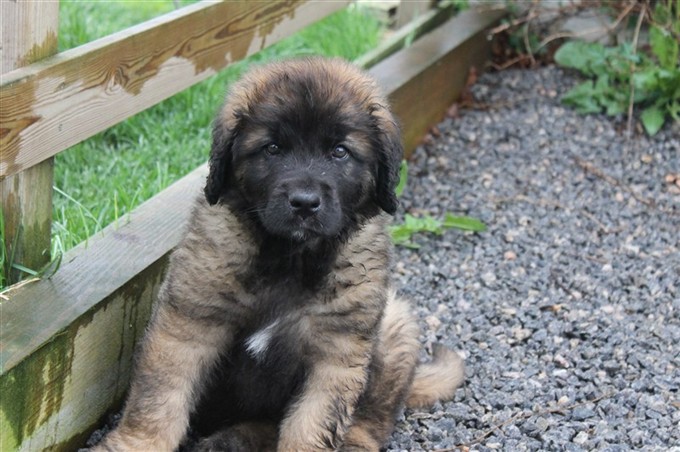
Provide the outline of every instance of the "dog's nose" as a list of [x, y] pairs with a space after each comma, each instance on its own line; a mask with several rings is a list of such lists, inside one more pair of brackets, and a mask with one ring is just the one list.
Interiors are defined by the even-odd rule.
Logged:
[[307, 217], [312, 215], [318, 211], [321, 205], [321, 200], [319, 195], [315, 192], [304, 190], [299, 190], [289, 194], [289, 203], [294, 213], [303, 217]]

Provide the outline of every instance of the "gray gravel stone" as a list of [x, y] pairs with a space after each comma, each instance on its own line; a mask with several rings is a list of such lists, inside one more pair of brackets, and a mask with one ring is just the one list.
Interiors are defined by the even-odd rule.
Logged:
[[461, 111], [459, 117], [446, 119], [437, 126], [441, 134], [415, 152], [409, 164], [409, 179], [396, 222], [404, 212], [442, 217], [447, 212], [479, 218], [489, 226], [483, 234], [449, 230], [442, 236], [418, 235], [413, 238], [420, 249], [397, 249], [397, 287], [412, 301], [424, 324], [422, 340], [429, 351], [432, 342], [442, 342], [465, 355], [467, 380], [454, 399], [431, 410], [432, 417], [423, 423], [423, 411], [407, 411], [399, 422], [386, 450], [452, 450], [464, 444], [472, 450], [538, 451], [543, 450], [680, 450], [680, 188], [666, 176], [680, 174], [680, 124], [667, 124], [654, 138], [639, 134], [628, 140], [625, 135], [625, 118], [612, 119], [597, 115], [581, 116], [560, 104], [559, 97], [578, 81], [573, 74], [551, 67], [532, 71], [508, 71], [483, 75], [471, 89], [479, 107]]

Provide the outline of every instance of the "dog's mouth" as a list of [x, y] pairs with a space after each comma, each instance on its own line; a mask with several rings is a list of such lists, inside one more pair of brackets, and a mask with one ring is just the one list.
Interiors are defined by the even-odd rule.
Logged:
[[316, 222], [312, 222], [311, 219], [302, 219], [297, 227], [291, 227], [289, 230], [291, 239], [298, 242], [303, 242], [320, 237], [324, 236], [323, 231], [323, 225]]
[[[295, 214], [287, 216], [288, 218], [279, 218], [275, 221], [271, 221], [272, 217], [266, 215], [263, 222], [265, 227], [270, 233], [299, 242], [303, 242], [324, 237], [329, 237], [335, 235], [337, 231], [329, 229], [317, 215], [302, 217]], [[269, 217], [269, 222], [266, 217]]]

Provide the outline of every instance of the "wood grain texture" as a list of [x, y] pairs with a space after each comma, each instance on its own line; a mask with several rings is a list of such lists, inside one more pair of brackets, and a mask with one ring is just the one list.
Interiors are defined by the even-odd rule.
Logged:
[[[30, 269], [38, 270], [50, 260], [52, 210], [53, 160], [50, 158], [24, 172], [0, 180], [0, 195], [5, 234], [0, 240], [4, 240], [7, 256], [11, 256], [11, 263], [20, 264]], [[2, 1], [0, 5], [0, 75], [40, 60], [57, 52], [57, 37], [59, 2], [8, 2]], [[10, 285], [26, 274], [15, 268], [10, 270], [8, 276]], [[0, 110], [6, 110], [6, 105], [0, 101]], [[4, 155], [6, 151], [0, 144], [0, 151]]]
[[[0, 399], [0, 450], [37, 450], [54, 445], [53, 450], [68, 450], [81, 445], [84, 437], [104, 413], [118, 402], [127, 384], [132, 350], [146, 320], [170, 250], [180, 241], [194, 198], [200, 195], [208, 169], [203, 166], [135, 210], [127, 222], [119, 227], [113, 226], [67, 254], [61, 268], [51, 279], [36, 282], [10, 293], [8, 301], [0, 301], [0, 368], [0, 390], [13, 396]], [[406, 147], [409, 152], [425, 130], [421, 115], [433, 118], [428, 127], [443, 115], [448, 99], [438, 103], [431, 98], [446, 95], [464, 81], [468, 63], [479, 61], [471, 56], [461, 57], [456, 50], [442, 44], [452, 40], [477, 55], [483, 55], [487, 44], [484, 30], [501, 16], [476, 13], [455, 18], [423, 38], [426, 47], [421, 47], [420, 41], [373, 67], [371, 71], [392, 98], [407, 136]]]
[[85, 45], [59, 54], [54, 57], [5, 74], [0, 87], [0, 146], [3, 150], [0, 162], [0, 178], [19, 172], [121, 121], [214, 74], [231, 63], [244, 58], [345, 6], [347, 1], [312, 2], [299, 0], [272, 2], [232, 1], [216, 3], [206, 0]]
[[59, 2], [1, 1], [0, 6], [0, 19], [2, 23], [0, 30], [0, 74], [5, 74], [10, 71], [43, 59], [56, 53], [59, 10]]

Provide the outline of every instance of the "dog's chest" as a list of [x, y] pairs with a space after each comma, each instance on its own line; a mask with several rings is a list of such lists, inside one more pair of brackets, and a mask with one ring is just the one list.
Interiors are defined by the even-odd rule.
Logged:
[[[255, 276], [245, 288], [251, 293], [253, 302], [250, 320], [241, 332], [241, 348], [249, 358], [261, 365], [270, 365], [277, 362], [300, 362], [304, 354], [306, 325], [310, 322], [307, 317], [316, 305], [324, 304], [331, 295], [327, 282], [328, 271], [324, 271], [322, 275], [317, 275], [312, 285], [304, 272], [295, 271], [289, 267], [266, 271], [261, 267], [256, 269]], [[295, 270], [300, 270], [300, 267], [294, 267]]]
[[[224, 353], [211, 378], [211, 387], [206, 392], [203, 402], [209, 419], [278, 419], [283, 415], [285, 408], [300, 390], [307, 369], [305, 360], [289, 328], [283, 324], [283, 319], [274, 319], [255, 327], [242, 331], [233, 347]], [[195, 422], [204, 422], [203, 417]]]
[[281, 322], [278, 318], [267, 325], [257, 330], [249, 336], [248, 336], [244, 342], [244, 349], [250, 356], [258, 362], [262, 362], [264, 360], [272, 342], [275, 334], [278, 333], [277, 328]]

